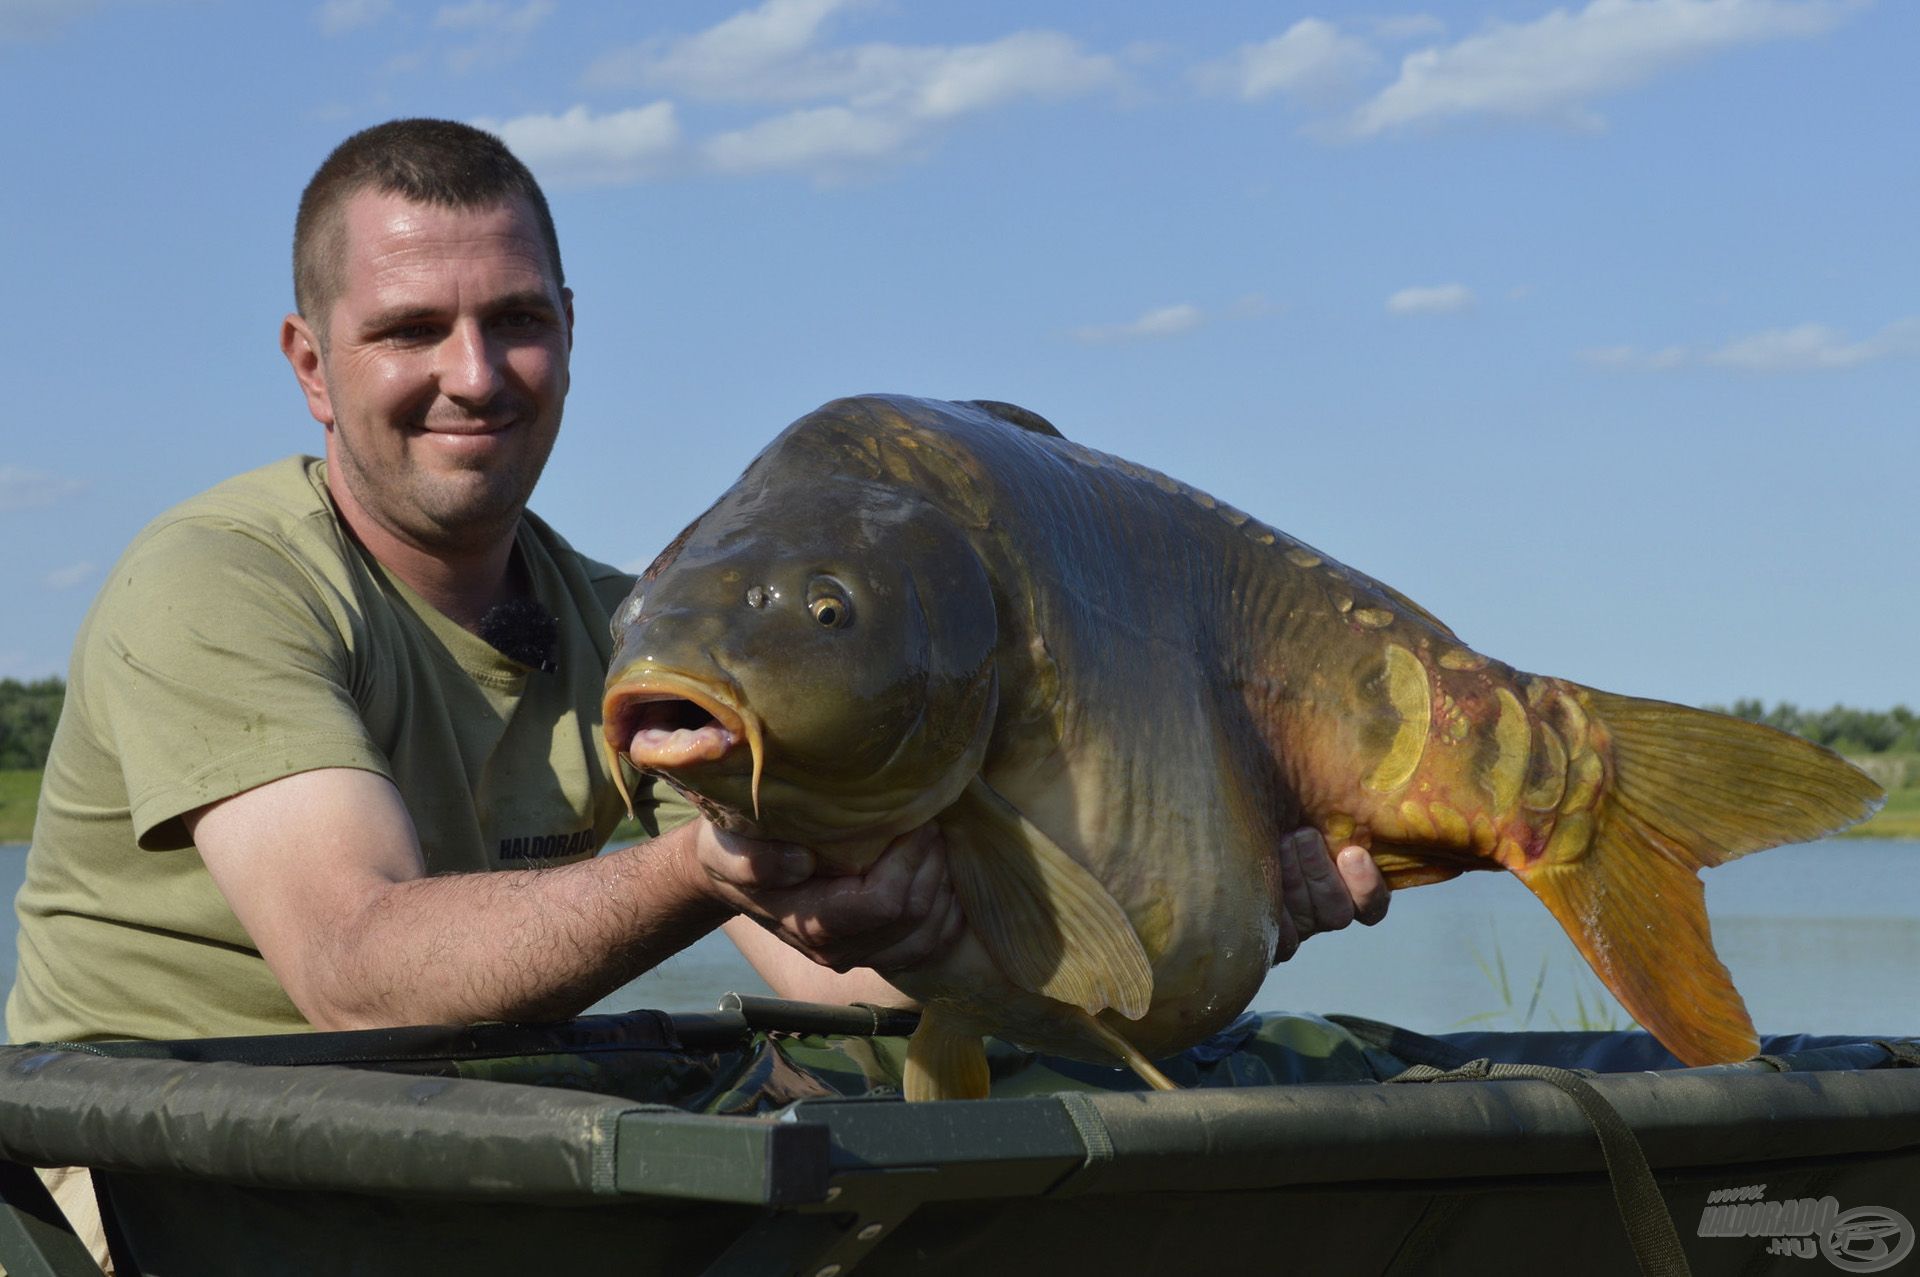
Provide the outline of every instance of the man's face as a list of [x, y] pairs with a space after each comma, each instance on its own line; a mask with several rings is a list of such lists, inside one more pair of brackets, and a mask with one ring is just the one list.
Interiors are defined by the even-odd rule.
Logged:
[[518, 199], [486, 209], [451, 209], [414, 203], [399, 196], [363, 190], [346, 203], [339, 293], [328, 314], [312, 317], [328, 337], [304, 371], [297, 352], [304, 329], [294, 317], [284, 338], [316, 418], [326, 426], [330, 481], [337, 497], [366, 515], [386, 533], [428, 551], [478, 549], [510, 534], [556, 440], [566, 391], [572, 326], [571, 294], [559, 285], [532, 212]]

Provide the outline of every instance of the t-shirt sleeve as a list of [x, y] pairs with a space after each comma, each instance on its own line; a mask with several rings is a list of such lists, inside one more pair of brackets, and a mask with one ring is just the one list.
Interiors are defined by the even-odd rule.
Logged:
[[190, 845], [180, 815], [285, 776], [326, 767], [352, 767], [392, 777], [388, 761], [370, 738], [353, 694], [352, 645], [347, 608], [338, 591], [266, 534], [213, 520], [193, 520], [160, 527], [122, 561], [95, 606], [84, 641], [88, 711], [121, 763], [136, 838], [149, 851]]

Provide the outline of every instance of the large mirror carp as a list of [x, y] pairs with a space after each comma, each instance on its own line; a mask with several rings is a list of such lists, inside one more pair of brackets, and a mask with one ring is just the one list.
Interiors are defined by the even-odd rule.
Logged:
[[1748, 1058], [1758, 1047], [1748, 1013], [1712, 947], [1698, 870], [1768, 846], [1818, 838], [1869, 816], [1885, 797], [1868, 777], [1822, 747], [1746, 721], [1522, 672], [1475, 651], [1403, 594], [1176, 480], [1068, 440], [1039, 416], [1007, 404], [868, 397], [836, 401], [790, 425], [715, 504], [662, 552], [618, 613], [603, 723], [610, 750], [688, 794], [711, 819], [742, 834], [805, 844], [839, 866], [863, 868], [893, 836], [937, 820], [970, 933], [943, 958], [896, 981], [926, 1007], [909, 1049], [906, 1088], [911, 1099], [985, 1095], [984, 1033], [1077, 1058], [1126, 1064], [1161, 1086], [1152, 1064], [1227, 1025], [1254, 996], [1273, 961], [1281, 896], [1274, 855], [1283, 835], [1305, 824], [1366, 847], [1396, 889], [1505, 868], [1539, 896], [1624, 1008], [1689, 1065]]

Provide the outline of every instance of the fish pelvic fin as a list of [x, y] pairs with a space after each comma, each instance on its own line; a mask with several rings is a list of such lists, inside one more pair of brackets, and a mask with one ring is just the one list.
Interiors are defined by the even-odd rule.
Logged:
[[958, 1020], [953, 1013], [935, 1002], [923, 1009], [919, 1023], [908, 1041], [903, 1076], [903, 1088], [907, 1101], [973, 1099], [985, 1099], [989, 1096], [991, 1079], [983, 1040], [980, 1034]]
[[1179, 1090], [1179, 1086], [1168, 1078], [1135, 1046], [1095, 1016], [1081, 1012], [1086, 1029], [1152, 1089], [1166, 1091]]
[[1096, 878], [978, 776], [938, 820], [947, 846], [949, 871], [968, 923], [1002, 971], [1020, 988], [1076, 1006], [1091, 1017], [1110, 1007], [1129, 1020], [1144, 1016], [1152, 1000], [1153, 975], [1144, 947], [1126, 914]]
[[1743, 1002], [1713, 948], [1698, 870], [1780, 843], [1811, 841], [1871, 815], [1885, 799], [1878, 785], [1838, 756], [1795, 736], [1719, 714], [1560, 684], [1561, 694], [1574, 697], [1594, 725], [1590, 739], [1607, 763], [1605, 784], [1589, 790], [1591, 806], [1571, 811], [1564, 801], [1538, 860], [1515, 871], [1554, 914], [1591, 966], [1630, 1013], [1688, 1066], [1750, 1059], [1759, 1046]]

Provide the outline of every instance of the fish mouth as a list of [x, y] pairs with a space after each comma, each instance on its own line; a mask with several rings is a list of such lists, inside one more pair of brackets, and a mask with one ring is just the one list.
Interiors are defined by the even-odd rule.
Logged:
[[610, 757], [608, 761], [631, 813], [632, 799], [618, 761], [622, 756], [643, 771], [667, 773], [728, 758], [744, 743], [750, 755], [751, 791], [755, 819], [759, 819], [759, 793], [764, 754], [762, 725], [757, 716], [735, 702], [730, 690], [684, 675], [650, 671], [618, 682], [607, 690], [603, 702], [603, 733]]

